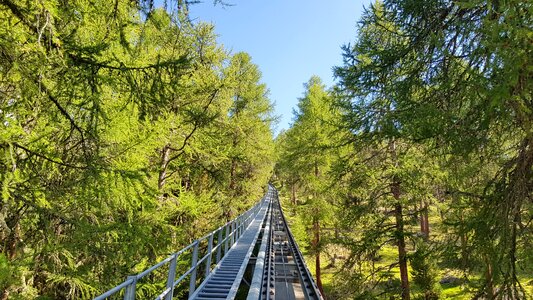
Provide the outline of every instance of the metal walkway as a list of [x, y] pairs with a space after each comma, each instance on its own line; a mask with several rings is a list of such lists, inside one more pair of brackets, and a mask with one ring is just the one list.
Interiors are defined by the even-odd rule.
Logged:
[[271, 202], [271, 197], [267, 196], [259, 212], [240, 238], [220, 263], [193, 294], [189, 299], [196, 299], [200, 300], [207, 299], [233, 299], [236, 295], [253, 250], [262, 225]]
[[[177, 252], [172, 254], [162, 261], [139, 274], [130, 276], [122, 283], [93, 299], [95, 300], [112, 299], [145, 299], [146, 295], [140, 296], [137, 287], [150, 279], [151, 283], [158, 278], [166, 278], [166, 288], [159, 294], [152, 298], [169, 300], [174, 299], [229, 299], [264, 300], [270, 299], [285, 300], [323, 299], [307, 267], [290, 231], [280, 206], [277, 191], [273, 186], [269, 185], [266, 196], [251, 209], [229, 222]], [[183, 269], [184, 263], [189, 265], [188, 269]]]

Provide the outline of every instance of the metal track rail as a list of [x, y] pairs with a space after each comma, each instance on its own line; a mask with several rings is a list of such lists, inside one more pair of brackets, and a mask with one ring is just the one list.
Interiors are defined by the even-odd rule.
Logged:
[[316, 285], [311, 274], [307, 268], [302, 254], [299, 249], [290, 230], [281, 208], [276, 190], [272, 198], [270, 216], [268, 227], [269, 231], [264, 231], [263, 242], [268, 244], [260, 246], [265, 249], [265, 255], [258, 258], [255, 275], [258, 273], [257, 269], [262, 267], [262, 279], [260, 287], [257, 286], [257, 281], [255, 276], [247, 300], [269, 300], [273, 299], [280, 300], [324, 300]]

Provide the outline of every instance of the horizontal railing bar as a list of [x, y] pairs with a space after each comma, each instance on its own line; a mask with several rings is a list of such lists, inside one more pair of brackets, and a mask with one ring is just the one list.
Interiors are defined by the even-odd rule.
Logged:
[[[230, 248], [235, 244], [236, 244], [239, 231], [245, 229], [251, 224], [251, 220], [256, 216], [266, 198], [262, 198], [258, 203], [248, 210], [238, 216], [234, 219], [225, 223], [201, 238], [196, 240], [195, 241], [179, 251], [172, 254], [156, 264], [136, 275], [129, 278], [120, 284], [93, 299], [94, 300], [102, 300], [115, 294], [121, 290], [131, 285], [135, 285], [136, 281], [145, 277], [157, 269], [177, 258], [186, 251], [199, 244], [212, 236], [222, 231], [226, 232], [225, 237], [220, 240], [216, 239], [216, 245], [212, 245], [211, 251], [203, 256], [195, 265], [190, 267], [186, 272], [173, 282], [172, 287], [174, 287], [193, 272], [200, 264], [205, 262], [208, 257], [212, 255], [224, 246], [229, 240], [234, 239], [233, 243], [229, 243]], [[172, 289], [168, 287], [155, 299], [163, 299]], [[210, 269], [211, 265], [206, 267]], [[211, 274], [212, 270], [208, 272]]]
[[137, 279], [140, 279], [144, 277], [153, 271], [157, 269], [163, 265], [167, 263], [172, 259], [173, 255], [171, 255], [162, 261], [146, 270], [136, 275]]
[[166, 288], [163, 292], [156, 297], [155, 300], [162, 300], [163, 298], [164, 297], [170, 292], [171, 288]]
[[212, 255], [212, 252], [211, 254], [207, 254], [197, 261], [197, 263], [195, 267], [196, 267], [205, 261], [209, 255]]
[[[249, 212], [256, 210], [259, 205], [256, 204], [255, 206], [250, 209], [233, 220], [229, 221], [223, 225], [214, 230], [209, 233], [198, 239], [198, 241], [201, 241], [206, 239], [211, 235], [216, 233], [220, 230], [221, 230], [228, 225], [229, 225], [233, 222], [234, 222], [240, 217], [245, 215]], [[249, 220], [252, 216], [252, 214], [248, 214], [245, 220]], [[262, 199], [260, 203], [263, 201]]]
[[202, 241], [207, 239], [208, 238], [213, 234], [217, 231], [216, 230], [214, 231], [213, 231], [202, 237], [198, 239], [198, 241]]
[[175, 281], [174, 281], [173, 285], [174, 287], [178, 284], [185, 278], [192, 273], [193, 269], [194, 268], [191, 268], [181, 276]]
[[129, 285], [135, 281], [132, 279], [127, 279], [127, 280], [113, 288], [99, 296], [93, 299], [96, 300], [101, 300], [113, 295], [121, 290], [125, 287]]
[[144, 277], [156, 269], [167, 263], [172, 259], [174, 255], [177, 257], [184, 253], [184, 252], [188, 250], [195, 245], [197, 241], [196, 241], [191, 244], [177, 252], [172, 254], [164, 260], [148, 269], [142, 272], [137, 275], [137, 279], [140, 279]]

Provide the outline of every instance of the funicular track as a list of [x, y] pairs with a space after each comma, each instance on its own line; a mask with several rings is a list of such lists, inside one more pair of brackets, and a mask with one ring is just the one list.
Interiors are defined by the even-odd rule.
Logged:
[[[264, 275], [262, 282], [263, 289], [259, 299], [274, 299], [278, 300], [301, 299], [323, 299], [305, 263], [303, 256], [296, 243], [285, 218], [278, 197], [276, 190], [271, 205], [270, 224], [271, 230], [269, 234], [267, 249], [268, 249], [268, 255], [266, 259]], [[255, 299], [248, 297], [248, 300]]]
[[[125, 281], [94, 299], [98, 300], [109, 299], [146, 299], [136, 293], [138, 284], [147, 278], [154, 278], [161, 274], [166, 274], [166, 288], [154, 299], [196, 299], [200, 300], [211, 299], [237, 299], [256, 300], [275, 299], [279, 300], [308, 299], [323, 299], [308, 269], [286, 221], [279, 200], [277, 190], [269, 184], [267, 193], [263, 199], [248, 211], [177, 252], [172, 254], [164, 260], [142, 272], [128, 277]], [[184, 296], [183, 289], [188, 279], [188, 291]], [[179, 269], [184, 263], [190, 266], [187, 270]]]

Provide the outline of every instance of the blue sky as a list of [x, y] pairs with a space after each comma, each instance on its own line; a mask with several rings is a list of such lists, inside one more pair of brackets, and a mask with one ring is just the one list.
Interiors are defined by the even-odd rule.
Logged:
[[276, 114], [280, 116], [277, 132], [282, 129], [287, 129], [292, 121], [292, 112], [304, 91], [303, 84], [313, 75], [318, 75], [329, 88], [333, 83], [332, 67], [342, 63], [341, 46], [354, 40], [356, 35], [356, 26], [364, 7], [368, 6], [371, 1], [337, 0], [332, 1], [304, 0], [229, 0], [225, 2], [235, 4], [229, 7], [213, 6], [212, 0], [206, 0], [202, 3], [190, 6], [190, 17], [197, 21], [206, 21], [215, 24], [215, 30], [219, 36], [218, 41], [233, 53], [243, 51], [249, 53], [262, 72], [264, 83], [269, 87], [271, 100], [275, 102]]

